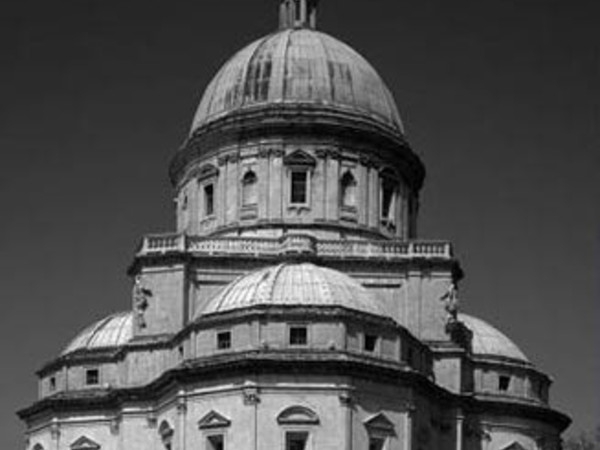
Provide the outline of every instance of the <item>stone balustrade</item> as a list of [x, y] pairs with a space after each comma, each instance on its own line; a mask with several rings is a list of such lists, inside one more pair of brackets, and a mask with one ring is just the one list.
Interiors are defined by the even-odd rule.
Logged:
[[137, 256], [148, 256], [172, 253], [189, 253], [198, 255], [249, 256], [311, 255], [318, 257], [349, 259], [373, 259], [394, 260], [418, 258], [435, 259], [449, 259], [453, 258], [451, 243], [441, 241], [403, 241], [367, 240], [363, 241], [353, 240], [319, 240], [309, 235], [297, 234], [290, 234], [280, 238], [224, 237], [210, 237], [188, 236], [180, 234], [145, 235]]

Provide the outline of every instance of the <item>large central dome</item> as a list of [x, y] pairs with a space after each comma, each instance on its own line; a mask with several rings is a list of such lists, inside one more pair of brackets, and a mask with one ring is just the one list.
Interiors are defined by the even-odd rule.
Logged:
[[349, 46], [326, 34], [309, 28], [289, 28], [269, 35], [252, 43], [237, 53], [224, 65], [211, 82], [205, 92], [193, 121], [192, 132], [217, 119], [241, 110], [275, 104], [287, 104], [328, 107], [351, 114], [369, 118], [403, 133], [401, 120], [391, 93], [373, 67], [359, 54]]

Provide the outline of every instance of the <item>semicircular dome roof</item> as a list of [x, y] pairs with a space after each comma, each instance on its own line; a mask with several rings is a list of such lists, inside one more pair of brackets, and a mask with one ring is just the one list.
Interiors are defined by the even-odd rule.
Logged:
[[490, 324], [478, 318], [465, 314], [459, 314], [458, 319], [466, 325], [473, 333], [472, 346], [472, 351], [475, 356], [498, 356], [518, 360], [525, 362], [530, 362], [527, 357], [511, 339]]
[[120, 347], [130, 341], [133, 336], [133, 312], [129, 311], [115, 314], [96, 322], [83, 330], [66, 346], [60, 355], [65, 355], [76, 351], [85, 350], [90, 350], [104, 348]]
[[204, 125], [230, 113], [246, 108], [275, 103], [285, 103], [323, 105], [369, 117], [403, 132], [403, 127], [393, 96], [376, 71], [364, 58], [349, 46], [326, 34], [312, 29], [288, 29], [271, 34], [252, 43], [234, 55], [220, 70], [207, 87], [193, 121], [192, 132]]
[[386, 312], [375, 297], [355, 279], [338, 271], [308, 263], [286, 263], [259, 270], [238, 278], [226, 287], [197, 312], [196, 318], [204, 315], [228, 311], [255, 306], [337, 306], [381, 316], [387, 316]]

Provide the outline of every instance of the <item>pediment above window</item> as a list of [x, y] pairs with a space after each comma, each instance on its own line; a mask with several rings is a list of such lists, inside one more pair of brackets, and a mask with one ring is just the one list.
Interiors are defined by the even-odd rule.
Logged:
[[198, 425], [199, 429], [203, 429], [220, 428], [228, 427], [231, 425], [231, 421], [227, 418], [219, 413], [213, 410], [207, 414], [201, 419], [199, 420]]
[[284, 163], [286, 166], [305, 167], [315, 167], [317, 162], [315, 158], [309, 154], [301, 150], [297, 150], [284, 157]]
[[288, 408], [287, 408], [280, 413], [277, 418], [277, 422], [280, 424], [299, 425], [316, 425], [320, 423], [319, 417], [315, 412], [308, 408], [303, 406], [293, 406]]
[[70, 446], [70, 450], [98, 450], [102, 447], [100, 445], [89, 438], [85, 436], [83, 436], [74, 441]]
[[524, 446], [517, 442], [514, 442], [503, 448], [500, 450], [527, 450]]
[[384, 413], [379, 413], [367, 419], [364, 423], [365, 427], [371, 432], [375, 432], [380, 434], [391, 435], [395, 435], [395, 429], [394, 425], [391, 421]]
[[211, 164], [205, 164], [196, 170], [194, 174], [197, 178], [199, 182], [210, 178], [217, 177], [219, 173], [219, 169]]

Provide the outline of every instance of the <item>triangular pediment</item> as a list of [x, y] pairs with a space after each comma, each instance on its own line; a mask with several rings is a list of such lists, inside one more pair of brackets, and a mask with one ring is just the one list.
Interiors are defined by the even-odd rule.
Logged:
[[221, 414], [213, 410], [207, 414], [198, 422], [198, 426], [200, 429], [221, 428], [230, 426], [231, 422], [230, 420]]
[[366, 428], [372, 431], [376, 431], [380, 433], [389, 434], [395, 434], [395, 429], [394, 425], [384, 413], [378, 413], [365, 421], [364, 424]]
[[100, 450], [100, 445], [89, 438], [85, 436], [83, 436], [74, 441], [70, 446], [70, 450]]
[[309, 154], [301, 150], [297, 150], [284, 157], [284, 164], [291, 166], [307, 166], [312, 167], [316, 166], [316, 159]]
[[287, 408], [280, 413], [277, 418], [277, 422], [280, 424], [307, 425], [317, 425], [320, 421], [318, 415], [313, 411], [306, 407], [298, 405]]
[[517, 442], [514, 442], [503, 448], [500, 450], [526, 450], [526, 448], [524, 446]]

